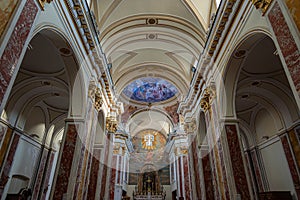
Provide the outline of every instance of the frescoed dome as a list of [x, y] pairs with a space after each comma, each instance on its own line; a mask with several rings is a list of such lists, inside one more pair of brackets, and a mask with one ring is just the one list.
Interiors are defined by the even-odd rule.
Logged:
[[131, 83], [123, 90], [123, 94], [124, 94], [129, 98], [133, 100], [149, 103], [159, 102], [167, 100], [173, 97], [177, 94], [178, 90], [177, 89], [174, 85], [163, 79], [159, 78], [151, 78], [147, 77], [149, 78], [141, 78], [136, 80]]

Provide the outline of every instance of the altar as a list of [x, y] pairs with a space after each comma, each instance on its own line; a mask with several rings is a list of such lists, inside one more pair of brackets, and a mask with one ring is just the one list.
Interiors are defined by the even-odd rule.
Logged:
[[165, 200], [166, 196], [166, 192], [164, 190], [163, 186], [161, 186], [159, 177], [158, 176], [158, 172], [154, 170], [155, 171], [149, 171], [149, 164], [143, 171], [145, 172], [141, 173], [138, 179], [138, 184], [133, 193], [133, 199], [136, 200]]

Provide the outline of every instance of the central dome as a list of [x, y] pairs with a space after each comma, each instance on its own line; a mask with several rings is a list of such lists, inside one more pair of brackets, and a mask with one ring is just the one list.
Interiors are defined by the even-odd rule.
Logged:
[[123, 90], [123, 94], [132, 100], [144, 102], [148, 103], [152, 103], [164, 101], [169, 99], [175, 96], [178, 92], [177, 88], [172, 84], [165, 80], [160, 78], [147, 77], [145, 78], [141, 78], [136, 80], [131, 83]]

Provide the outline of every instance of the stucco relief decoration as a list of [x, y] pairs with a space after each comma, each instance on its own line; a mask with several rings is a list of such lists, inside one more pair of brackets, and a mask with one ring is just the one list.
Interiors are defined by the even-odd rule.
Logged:
[[106, 129], [108, 132], [115, 133], [117, 130], [117, 123], [118, 123], [115, 117], [111, 116], [109, 117], [107, 117], [106, 122]]
[[212, 102], [216, 95], [215, 93], [215, 89], [213, 87], [209, 87], [205, 89], [204, 92], [203, 96], [200, 102], [200, 105], [203, 110], [206, 111], [210, 108]]
[[101, 108], [103, 103], [103, 99], [101, 95], [100, 90], [98, 87], [95, 94], [95, 108], [99, 111]]
[[42, 9], [44, 9], [45, 3], [50, 3], [54, 0], [39, 0], [39, 4], [41, 5]]
[[194, 133], [195, 132], [197, 127], [196, 124], [196, 120], [194, 119], [190, 122], [186, 122], [184, 125], [185, 134], [186, 133]]
[[123, 90], [123, 94], [132, 100], [149, 103], [159, 102], [167, 100], [175, 96], [178, 92], [177, 88], [172, 84], [165, 80], [160, 78], [147, 77], [145, 78], [141, 78], [136, 80], [131, 83]]
[[262, 13], [264, 14], [266, 12], [273, 0], [252, 0], [252, 2], [257, 9], [261, 9]]
[[8, 23], [11, 18], [14, 11], [17, 5], [18, 0], [9, 0], [5, 1], [0, 1], [0, 35], [1, 37]]

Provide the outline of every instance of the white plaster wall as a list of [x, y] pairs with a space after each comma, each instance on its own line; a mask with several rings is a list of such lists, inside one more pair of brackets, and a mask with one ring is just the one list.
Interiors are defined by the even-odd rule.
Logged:
[[261, 152], [263, 162], [270, 189], [270, 191], [291, 191], [293, 195], [295, 192], [292, 179], [286, 158], [284, 152], [282, 145], [279, 139], [276, 142], [268, 146], [266, 146], [260, 150]]

